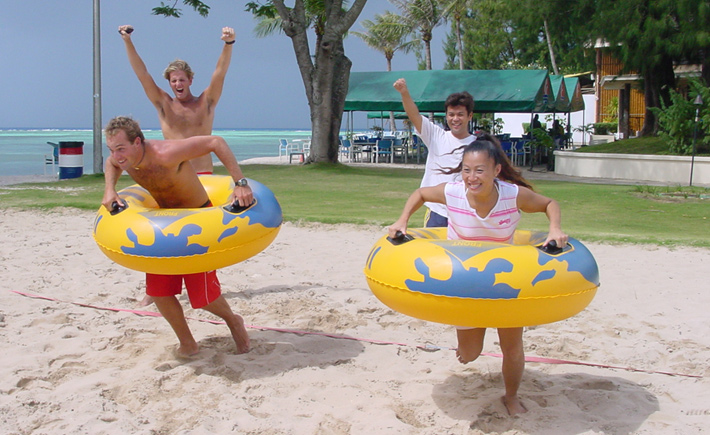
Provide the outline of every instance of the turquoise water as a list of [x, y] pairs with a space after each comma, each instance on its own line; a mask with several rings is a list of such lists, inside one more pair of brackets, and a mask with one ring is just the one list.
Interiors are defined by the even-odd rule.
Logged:
[[[0, 134], [0, 175], [39, 175], [44, 173], [44, 155], [52, 155], [53, 147], [46, 142], [57, 143], [61, 141], [80, 141], [84, 142], [83, 152], [84, 174], [93, 173], [93, 131], [89, 129], [1, 129]], [[279, 139], [286, 139], [290, 142], [296, 139], [307, 139], [311, 134], [310, 129], [298, 130], [290, 130], [242, 129], [238, 130], [218, 129], [212, 133], [221, 136], [225, 139], [236, 156], [238, 160], [244, 160], [249, 158], [278, 156], [278, 147]], [[147, 139], [163, 139], [160, 130], [143, 130]], [[104, 140], [102, 153], [104, 160], [109, 154]]]

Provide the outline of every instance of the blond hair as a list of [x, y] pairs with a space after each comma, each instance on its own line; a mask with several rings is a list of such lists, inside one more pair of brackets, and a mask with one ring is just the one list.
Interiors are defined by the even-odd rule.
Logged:
[[170, 80], [170, 74], [175, 71], [184, 71], [190, 80], [193, 78], [194, 74], [192, 70], [186, 61], [180, 59], [176, 59], [168, 65], [163, 74], [166, 80]]
[[133, 142], [137, 137], [141, 137], [141, 142], [145, 142], [145, 139], [138, 122], [127, 116], [118, 116], [109, 121], [104, 129], [106, 137], [112, 137], [120, 131], [124, 131], [129, 142]]

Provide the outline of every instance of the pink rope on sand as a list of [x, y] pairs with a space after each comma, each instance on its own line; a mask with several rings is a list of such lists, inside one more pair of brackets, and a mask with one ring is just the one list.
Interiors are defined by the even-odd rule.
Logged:
[[[338, 339], [350, 340], [380, 345], [393, 345], [405, 347], [411, 347], [427, 351], [446, 350], [457, 350], [451, 347], [442, 347], [428, 344], [424, 345], [416, 345], [390, 341], [386, 341], [320, 332], [251, 325], [244, 325], [251, 329], [303, 335], [312, 335]], [[663, 371], [649, 370], [595, 363], [584, 362], [551, 358], [532, 356], [526, 356], [524, 361], [548, 364], [576, 365], [610, 369], [614, 369], [652, 374], [657, 374], [695, 378], [704, 378], [700, 375], [686, 374]], [[116, 312], [125, 312], [141, 316], [156, 317], [163, 317], [160, 313], [149, 311], [98, 306], [70, 301], [66, 301], [41, 295], [34, 294], [13, 290], [9, 291], [26, 297], [70, 304], [86, 308]], [[226, 322], [206, 319], [188, 318], [188, 319], [206, 323], [222, 325]], [[502, 358], [502, 354], [492, 353], [481, 353], [481, 355], [493, 357]]]

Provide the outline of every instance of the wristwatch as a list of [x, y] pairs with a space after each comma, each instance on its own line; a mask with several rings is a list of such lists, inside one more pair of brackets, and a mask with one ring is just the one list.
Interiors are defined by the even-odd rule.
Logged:
[[236, 181], [235, 185], [239, 187], [243, 187], [248, 186], [248, 180], [245, 178], [241, 178], [240, 180]]

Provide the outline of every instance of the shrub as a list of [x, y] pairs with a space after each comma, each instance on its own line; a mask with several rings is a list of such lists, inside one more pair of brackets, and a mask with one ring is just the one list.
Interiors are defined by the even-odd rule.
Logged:
[[479, 127], [483, 130], [487, 131], [494, 135], [503, 133], [504, 122], [502, 118], [496, 118], [494, 119], [486, 117], [482, 117], [479, 121]]
[[[693, 146], [695, 129], [697, 126], [697, 148], [702, 151], [710, 145], [710, 109], [708, 103], [710, 99], [710, 88], [702, 86], [698, 80], [691, 80], [690, 85], [689, 100], [675, 90], [670, 90], [671, 105], [666, 107], [663, 103], [661, 108], [650, 108], [658, 118], [659, 130], [659, 136], [668, 142], [670, 152], [676, 154], [691, 154]], [[700, 119], [696, 126], [695, 117], [697, 108], [694, 104], [694, 100], [699, 93], [705, 103], [699, 109]]]
[[618, 124], [613, 122], [602, 122], [598, 123], [594, 123], [594, 134], [603, 135], [611, 134], [617, 132]]

